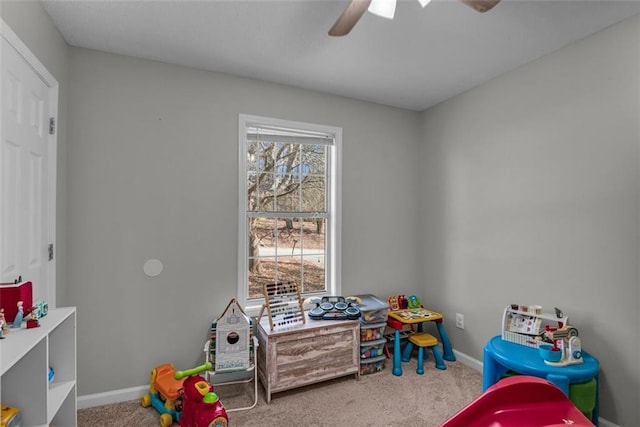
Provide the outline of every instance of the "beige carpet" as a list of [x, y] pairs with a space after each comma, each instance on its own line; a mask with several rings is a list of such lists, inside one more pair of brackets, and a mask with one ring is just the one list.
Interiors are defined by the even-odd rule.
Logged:
[[[385, 369], [378, 373], [362, 376], [359, 382], [351, 376], [280, 393], [274, 394], [268, 406], [260, 383], [258, 405], [250, 410], [229, 413], [229, 424], [233, 427], [271, 426], [292, 427], [302, 426], [309, 427], [351, 427], [406, 426], [437, 427], [482, 393], [482, 374], [458, 362], [446, 362], [447, 370], [436, 370], [432, 356], [425, 364], [425, 375], [417, 375], [415, 358], [403, 364], [404, 374], [399, 377], [392, 375], [392, 362], [388, 360]], [[142, 408], [139, 400], [78, 410], [78, 427], [85, 427], [135, 427], [159, 426], [159, 415], [153, 408]], [[216, 391], [227, 408], [250, 405], [253, 400], [253, 384], [219, 386]]]

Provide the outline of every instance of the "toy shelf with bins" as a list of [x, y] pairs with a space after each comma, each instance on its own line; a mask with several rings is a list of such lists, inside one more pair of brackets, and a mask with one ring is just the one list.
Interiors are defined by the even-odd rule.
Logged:
[[[21, 411], [24, 426], [47, 426], [51, 425], [72, 427], [77, 425], [76, 380], [76, 312], [74, 307], [50, 309], [47, 316], [39, 320], [41, 326], [30, 329], [10, 329], [5, 339], [0, 341], [0, 399], [3, 404], [17, 408]], [[49, 382], [48, 375], [50, 367], [54, 370], [53, 380]]]
[[512, 342], [529, 347], [536, 348], [543, 342], [538, 338], [545, 330], [546, 325], [555, 328], [561, 326], [558, 324], [567, 325], [569, 320], [567, 316], [560, 315], [542, 312], [542, 307], [538, 306], [517, 306], [513, 305], [505, 307], [502, 323], [502, 339], [506, 341]]
[[370, 324], [364, 323], [360, 323], [360, 375], [366, 375], [372, 373], [378, 372], [384, 369], [386, 360], [385, 353], [385, 347], [388, 341], [384, 336], [384, 332], [386, 328], [386, 322], [382, 323], [374, 323]]

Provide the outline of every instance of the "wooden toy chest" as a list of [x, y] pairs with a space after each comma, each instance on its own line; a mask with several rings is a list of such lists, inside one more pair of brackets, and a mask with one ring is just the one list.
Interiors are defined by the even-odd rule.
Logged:
[[360, 369], [360, 320], [327, 320], [309, 321], [291, 328], [270, 330], [269, 319], [262, 318], [255, 332], [259, 342], [258, 351], [258, 374], [266, 392], [266, 399], [269, 404], [273, 393], [279, 392], [343, 376], [352, 375], [359, 379]]

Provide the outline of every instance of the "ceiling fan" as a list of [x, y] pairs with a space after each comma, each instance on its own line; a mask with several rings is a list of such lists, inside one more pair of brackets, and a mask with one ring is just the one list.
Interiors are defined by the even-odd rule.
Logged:
[[[367, 10], [373, 13], [386, 18], [392, 19], [395, 11], [396, 0], [351, 0], [347, 7], [329, 31], [329, 36], [343, 36], [348, 34]], [[458, 0], [481, 13], [483, 13], [493, 8], [501, 0]], [[423, 8], [432, 0], [418, 0]]]

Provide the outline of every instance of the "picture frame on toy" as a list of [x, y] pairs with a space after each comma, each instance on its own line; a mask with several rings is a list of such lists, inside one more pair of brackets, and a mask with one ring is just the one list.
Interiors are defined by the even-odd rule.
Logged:
[[229, 302], [221, 317], [216, 320], [215, 359], [214, 371], [228, 371], [245, 370], [250, 368], [250, 337], [251, 321], [235, 298]]

